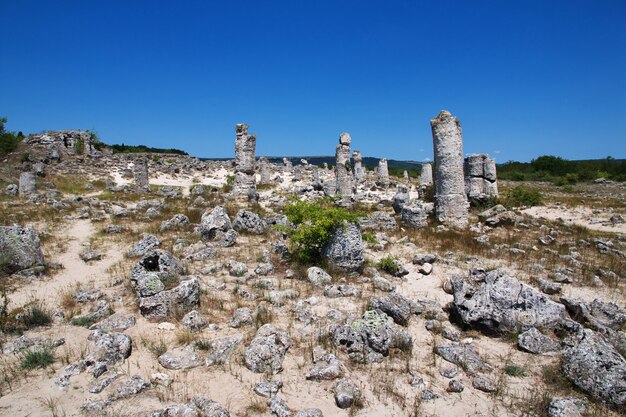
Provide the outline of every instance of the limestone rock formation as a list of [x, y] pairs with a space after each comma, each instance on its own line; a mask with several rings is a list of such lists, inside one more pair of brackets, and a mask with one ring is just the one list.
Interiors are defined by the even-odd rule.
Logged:
[[19, 197], [29, 197], [36, 194], [36, 176], [34, 172], [24, 172], [20, 174], [19, 181]]
[[339, 269], [349, 272], [354, 272], [360, 270], [365, 261], [364, 245], [359, 224], [345, 222], [336, 228], [328, 241], [321, 251], [323, 257], [327, 259], [330, 264]]
[[235, 158], [235, 177], [233, 185], [233, 195], [238, 196], [245, 196], [251, 200], [257, 199], [255, 169], [256, 147], [256, 136], [248, 134], [248, 124], [236, 124], [236, 131]]
[[275, 374], [282, 370], [282, 363], [286, 352], [291, 345], [291, 341], [287, 333], [280, 331], [271, 324], [265, 324], [258, 329], [256, 335], [247, 348], [244, 355], [244, 362], [246, 367], [253, 372], [258, 373], [268, 373]]
[[14, 225], [12, 226], [0, 226], [0, 261], [3, 272], [12, 273], [24, 270], [35, 266], [44, 264], [44, 257], [40, 245], [40, 240], [36, 231], [33, 228]]
[[336, 161], [335, 172], [337, 185], [336, 186], [336, 193], [344, 198], [349, 199], [353, 195], [352, 170], [350, 156], [350, 148], [351, 138], [348, 133], [341, 133], [339, 140], [339, 144], [336, 149]]
[[468, 213], [469, 205], [465, 192], [463, 165], [463, 151], [461, 123], [447, 111], [442, 110], [436, 118], [431, 121], [434, 153], [435, 171], [435, 191], [434, 195], [435, 205], [435, 212], [437, 220], [445, 225], [458, 228], [464, 228], [468, 226]]
[[496, 172], [496, 165], [495, 160], [484, 154], [476, 154], [466, 157], [464, 161], [465, 181], [465, 187], [467, 195], [470, 201], [482, 202], [494, 197], [498, 197], [498, 192]]
[[354, 150], [352, 155], [354, 164], [354, 177], [356, 182], [359, 183], [365, 179], [366, 173], [365, 169], [362, 164], [362, 156], [360, 150]]
[[390, 183], [388, 168], [388, 162], [386, 158], [381, 158], [379, 162], [377, 170], [377, 179], [376, 184], [382, 187], [389, 187]]
[[134, 162], [134, 170], [135, 188], [135, 192], [141, 194], [150, 192], [149, 178], [148, 169], [148, 164], [145, 158], [137, 158]]

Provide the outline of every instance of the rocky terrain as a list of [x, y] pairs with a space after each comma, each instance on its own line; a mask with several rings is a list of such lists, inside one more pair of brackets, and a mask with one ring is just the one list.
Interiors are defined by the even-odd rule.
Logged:
[[[10, 416], [255, 416], [619, 416], [626, 410], [626, 227], [626, 185], [603, 182], [576, 186], [567, 191], [543, 183], [544, 205], [530, 208], [498, 205], [514, 184], [496, 182], [495, 162], [484, 155], [463, 159], [460, 123], [446, 111], [432, 120], [435, 163], [424, 168], [421, 179], [389, 176], [385, 158], [376, 171], [366, 171], [350, 134], [340, 135], [334, 168], [256, 160], [255, 139], [244, 124], [236, 126], [235, 161], [204, 161], [181, 155], [115, 154], [94, 149], [87, 136], [71, 131], [31, 136], [0, 165], [0, 231], [1, 305], [0, 414]], [[297, 232], [319, 219], [329, 228], [314, 263], [298, 258]], [[310, 209], [301, 219], [294, 207]]]

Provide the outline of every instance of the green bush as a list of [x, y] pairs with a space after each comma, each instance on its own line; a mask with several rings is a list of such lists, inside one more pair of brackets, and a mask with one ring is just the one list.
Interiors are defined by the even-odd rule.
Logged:
[[30, 154], [28, 153], [23, 153], [21, 157], [20, 158], [20, 162], [23, 163], [28, 162], [30, 159]]
[[377, 267], [382, 270], [392, 275], [395, 275], [398, 271], [397, 258], [390, 256], [388, 256], [383, 258], [377, 263]]
[[85, 316], [80, 316], [82, 317], [77, 317], [72, 319], [70, 322], [71, 325], [78, 326], [88, 328], [93, 324], [94, 324], [94, 320], [92, 318]]
[[376, 238], [376, 235], [372, 232], [363, 232], [362, 235], [363, 242], [364, 241], [371, 244], [375, 244], [378, 242]]
[[542, 195], [539, 190], [523, 185], [518, 185], [507, 192], [505, 196], [504, 205], [510, 208], [512, 207], [527, 206], [535, 206], [541, 204], [542, 200]]
[[354, 212], [335, 206], [332, 199], [325, 198], [314, 202], [305, 202], [294, 199], [285, 207], [285, 214], [294, 227], [277, 226], [278, 229], [286, 233], [291, 240], [292, 245], [291, 252], [294, 260], [304, 264], [310, 264], [321, 260], [321, 250], [331, 236], [334, 230], [345, 222], [356, 223], [362, 214], [358, 212]]
[[21, 368], [26, 370], [30, 370], [38, 368], [42, 369], [50, 365], [54, 362], [54, 356], [50, 348], [47, 347], [42, 349], [28, 352], [22, 357], [21, 362]]
[[17, 150], [23, 136], [21, 133], [17, 134], [10, 132], [6, 131], [4, 126], [7, 121], [7, 118], [0, 118], [0, 156], [4, 156], [8, 154]]
[[30, 329], [35, 327], [44, 326], [50, 324], [52, 320], [48, 312], [38, 305], [33, 305], [21, 315], [20, 320], [26, 329]]
[[506, 365], [504, 370], [507, 375], [515, 377], [522, 377], [526, 375], [524, 368], [520, 366], [511, 364], [510, 365]]

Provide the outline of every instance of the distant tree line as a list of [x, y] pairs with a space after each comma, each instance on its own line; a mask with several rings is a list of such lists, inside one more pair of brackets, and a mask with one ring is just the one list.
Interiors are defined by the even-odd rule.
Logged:
[[534, 159], [527, 163], [523, 162], [509, 161], [497, 167], [499, 179], [518, 181], [549, 181], [558, 185], [573, 184], [579, 181], [587, 181], [602, 178], [618, 181], [626, 181], [626, 160], [617, 160], [610, 156], [604, 159], [594, 160], [582, 160], [570, 161], [557, 156], [545, 155]]
[[105, 145], [111, 149], [113, 153], [155, 153], [170, 154], [187, 155], [189, 154], [181, 150], [172, 148], [168, 149], [160, 148], [148, 147], [144, 145], [126, 145], [122, 143], [122, 144]]

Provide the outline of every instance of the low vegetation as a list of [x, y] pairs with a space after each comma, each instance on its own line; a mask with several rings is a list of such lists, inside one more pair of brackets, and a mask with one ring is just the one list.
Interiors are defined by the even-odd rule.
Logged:
[[579, 181], [585, 181], [602, 178], [618, 181], [626, 181], [626, 160], [617, 160], [609, 155], [606, 159], [570, 161], [557, 156], [545, 155], [534, 159], [528, 163], [511, 161], [498, 165], [498, 178], [502, 180], [523, 181], [549, 181], [559, 185], [573, 184]]

